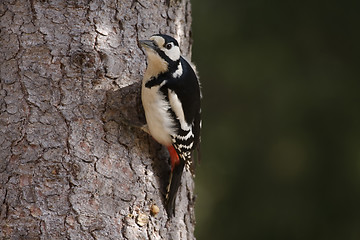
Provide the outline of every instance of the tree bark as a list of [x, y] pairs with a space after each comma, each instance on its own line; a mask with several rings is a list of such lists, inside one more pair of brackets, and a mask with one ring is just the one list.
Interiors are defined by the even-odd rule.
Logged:
[[[145, 39], [158, 32], [169, 34], [180, 40], [183, 54], [189, 58], [191, 50], [190, 30], [191, 12], [189, 0], [132, 0], [100, 0], [96, 1], [74, 0], [6, 0], [0, 2], [0, 60], [1, 64], [0, 113], [0, 239], [194, 239], [194, 183], [189, 173], [185, 173], [178, 195], [175, 218], [169, 219], [164, 208], [164, 193], [169, 170], [167, 152], [149, 136], [140, 130], [123, 123], [122, 119], [133, 122], [144, 122], [140, 98], [140, 84], [146, 64], [145, 56], [138, 44], [138, 39]], [[154, 204], [160, 208], [158, 215], [152, 211]]]

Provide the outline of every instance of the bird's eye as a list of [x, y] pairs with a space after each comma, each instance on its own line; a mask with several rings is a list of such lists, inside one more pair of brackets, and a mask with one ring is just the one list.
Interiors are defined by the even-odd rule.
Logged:
[[172, 44], [170, 43], [168, 43], [168, 45], [167, 43], [165, 47], [169, 50], [172, 48]]

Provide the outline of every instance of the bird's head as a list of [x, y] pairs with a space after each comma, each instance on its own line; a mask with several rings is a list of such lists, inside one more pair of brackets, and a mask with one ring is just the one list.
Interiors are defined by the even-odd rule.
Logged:
[[148, 61], [148, 65], [158, 68], [159, 72], [165, 72], [170, 70], [170, 68], [177, 67], [180, 59], [180, 49], [177, 40], [167, 35], [159, 34], [151, 36], [149, 40], [140, 40], [140, 44], [144, 49], [146, 53]]

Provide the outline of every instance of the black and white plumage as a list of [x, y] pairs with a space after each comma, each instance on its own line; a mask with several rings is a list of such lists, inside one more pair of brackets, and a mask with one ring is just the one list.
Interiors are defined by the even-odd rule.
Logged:
[[146, 52], [148, 65], [143, 78], [142, 87], [142, 101], [145, 113], [147, 124], [147, 130], [157, 142], [167, 147], [169, 151], [171, 159], [171, 173], [166, 198], [166, 208], [169, 216], [173, 216], [174, 212], [176, 194], [181, 182], [181, 178], [185, 165], [188, 170], [192, 164], [192, 152], [198, 147], [200, 140], [201, 117], [200, 114], [200, 103], [201, 95], [199, 82], [194, 70], [191, 66], [180, 54], [180, 50], [178, 42], [173, 38], [169, 36], [160, 34], [155, 34], [148, 40], [139, 41]]

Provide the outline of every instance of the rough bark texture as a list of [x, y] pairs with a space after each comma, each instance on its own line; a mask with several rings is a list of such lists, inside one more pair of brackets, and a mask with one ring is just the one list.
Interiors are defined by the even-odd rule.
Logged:
[[[140, 83], [145, 67], [145, 56], [138, 46], [138, 41], [160, 31], [174, 36], [181, 41], [183, 54], [189, 57], [191, 50], [190, 34], [191, 12], [189, 0], [176, 1], [168, 0], [117, 0], [90, 1], [84, 0], [3, 0], [0, 4], [0, 53], [1, 71], [0, 104], [0, 239], [184, 239], [194, 239], [193, 182], [190, 174], [185, 174], [179, 193], [176, 216], [169, 220], [163, 206], [163, 197], [169, 169], [167, 152], [146, 134], [123, 123], [122, 118], [128, 121], [144, 121], [139, 98]], [[161, 209], [155, 217], [150, 214], [150, 208], [154, 203]]]

